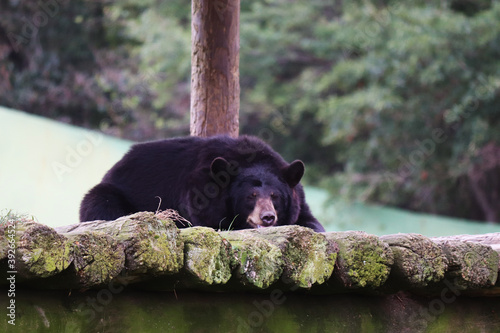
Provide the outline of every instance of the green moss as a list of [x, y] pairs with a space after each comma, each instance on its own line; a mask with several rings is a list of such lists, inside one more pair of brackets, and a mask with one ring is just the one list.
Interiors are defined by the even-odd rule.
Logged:
[[447, 260], [440, 247], [428, 238], [418, 234], [396, 234], [392, 235], [382, 236], [381, 239], [389, 244], [394, 255], [395, 260], [393, 268], [394, 272], [398, 279], [409, 285], [413, 288], [421, 288], [425, 287], [430, 283], [441, 281], [444, 278], [447, 267]]
[[28, 222], [18, 222], [17, 229], [18, 229], [16, 264], [22, 265], [21, 269], [26, 269], [27, 273], [39, 277], [48, 277], [56, 274], [62, 271], [68, 267], [70, 263], [70, 246], [65, 237], [56, 233], [53, 229], [47, 226], [39, 224], [30, 221]]
[[288, 241], [285, 253], [287, 268], [290, 268], [290, 278], [294, 281], [296, 281], [298, 286], [302, 288], [309, 288], [314, 284], [321, 284], [330, 278], [333, 271], [337, 255], [329, 250], [329, 243], [322, 234], [316, 233], [305, 229], [294, 234]]
[[489, 246], [471, 242], [449, 241], [440, 244], [449, 262], [449, 266], [455, 269], [448, 271], [451, 278], [456, 278], [455, 283], [462, 289], [488, 287], [494, 285], [498, 277], [499, 259], [499, 255]]
[[265, 239], [276, 245], [282, 251], [284, 264], [283, 277], [286, 284], [303, 288], [309, 288], [314, 284], [319, 284], [323, 283], [330, 277], [334, 267], [335, 259], [335, 255], [331, 245], [322, 234], [314, 232], [310, 229], [299, 226], [282, 226], [278, 227], [259, 229], [248, 231], [254, 236]]
[[486, 268], [487, 266], [490, 271], [490, 275], [489, 279], [492, 283], [493, 286], [496, 282], [497, 282], [499, 269], [499, 264], [500, 256], [497, 251], [493, 251], [490, 256], [486, 256], [485, 259], [486, 263], [485, 261]]
[[132, 243], [132, 247], [126, 251], [131, 254], [139, 267], [135, 267], [136, 271], [152, 274], [176, 273], [182, 268], [184, 263], [183, 248], [183, 243], [179, 236], [179, 232], [174, 223], [170, 220], [160, 220], [153, 213], [143, 212], [129, 216], [127, 221], [124, 221], [124, 228], [130, 223], [130, 229], [134, 230], [134, 239], [128, 241]]
[[123, 247], [118, 245], [118, 243], [109, 236], [99, 232], [87, 232], [70, 238], [72, 243], [72, 254], [74, 266], [81, 283], [85, 286], [93, 286], [102, 284], [108, 282], [119, 274], [122, 270], [124, 266], [125, 258]]
[[379, 240], [378, 237], [361, 232], [346, 232], [344, 233], [327, 233], [327, 237], [337, 242], [339, 246], [338, 264], [341, 271], [340, 274], [344, 274], [342, 279], [349, 287], [368, 287], [375, 288], [381, 286], [388, 278], [393, 260], [393, 255], [388, 246]]
[[273, 283], [278, 280], [282, 273], [283, 269], [282, 253], [278, 247], [270, 242], [264, 239], [256, 237], [251, 234], [244, 231], [240, 232], [221, 232], [220, 235], [224, 238], [228, 239], [232, 247], [233, 254], [231, 264], [236, 275], [242, 284], [254, 286], [258, 288], [264, 289], [268, 287]]
[[184, 266], [187, 271], [201, 281], [207, 284], [223, 284], [227, 282], [231, 276], [230, 258], [231, 250], [230, 244], [211, 228], [203, 227], [192, 227], [194, 228], [182, 229], [180, 234], [184, 244]]

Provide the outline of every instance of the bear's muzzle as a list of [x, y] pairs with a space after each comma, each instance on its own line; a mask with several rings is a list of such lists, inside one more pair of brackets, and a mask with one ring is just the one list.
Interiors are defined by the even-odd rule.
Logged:
[[275, 225], [278, 221], [278, 217], [272, 201], [270, 198], [259, 198], [256, 203], [253, 211], [249, 215], [247, 219], [248, 224], [255, 228], [268, 227]]

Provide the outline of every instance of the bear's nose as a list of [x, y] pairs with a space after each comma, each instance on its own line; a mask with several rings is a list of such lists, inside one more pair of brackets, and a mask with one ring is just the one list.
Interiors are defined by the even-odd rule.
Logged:
[[276, 219], [276, 217], [274, 213], [272, 212], [264, 212], [261, 216], [261, 221], [263, 222], [265, 226], [269, 226], [273, 224]]

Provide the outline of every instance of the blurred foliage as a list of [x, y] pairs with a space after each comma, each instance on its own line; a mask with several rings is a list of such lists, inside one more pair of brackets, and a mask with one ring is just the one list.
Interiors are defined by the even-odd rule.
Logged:
[[[188, 128], [186, 111], [189, 106], [189, 46], [190, 34], [188, 25], [189, 7], [166, 3], [163, 7], [169, 6], [181, 12], [185, 12], [184, 27], [179, 27], [176, 20], [162, 19], [160, 11], [152, 7], [155, 2], [137, 1], [122, 1], [117, 4], [106, 0], [44, 1], [36, 2], [11, 0], [0, 2], [0, 104], [81, 126], [100, 129], [109, 134], [136, 140], [183, 134]], [[164, 43], [170, 44], [172, 52], [165, 52], [162, 59], [165, 64], [158, 61]], [[175, 32], [166, 36], [165, 31]], [[162, 13], [170, 13], [167, 7]], [[176, 66], [182, 61], [183, 67]]]
[[[241, 132], [258, 135], [268, 141], [289, 160], [300, 158], [308, 165], [307, 182], [327, 187], [344, 198], [386, 204], [419, 211], [500, 222], [500, 18], [500, 3], [489, 0], [392, 1], [388, 0], [257, 0], [241, 4], [241, 56], [240, 63], [241, 95]], [[0, 5], [0, 104], [137, 140], [188, 134], [190, 67], [190, 2], [175, 0], [162, 2], [145, 0], [52, 2], [59, 6], [57, 13], [41, 22], [41, 4], [10, 0]], [[27, 19], [40, 25], [35, 35], [29, 36]]]

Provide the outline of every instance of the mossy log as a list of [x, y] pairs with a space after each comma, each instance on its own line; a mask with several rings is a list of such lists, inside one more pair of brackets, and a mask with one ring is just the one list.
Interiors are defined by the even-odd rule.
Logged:
[[196, 286], [225, 284], [231, 278], [231, 246], [227, 240], [222, 237], [213, 229], [206, 227], [191, 227], [193, 228], [181, 229], [180, 236], [184, 244], [184, 269], [188, 274], [187, 280], [181, 280], [179, 286], [183, 287], [192, 285]]
[[120, 274], [125, 266], [125, 255], [124, 246], [112, 237], [101, 232], [91, 231], [86, 231], [82, 233], [77, 233], [73, 232], [64, 234], [67, 238], [70, 245], [70, 256], [71, 264], [66, 271], [43, 282], [45, 286], [55, 288], [73, 288], [77, 287], [83, 289], [104, 285]]
[[436, 237], [430, 238], [434, 241], [440, 242], [445, 241], [456, 241], [476, 243], [486, 245], [490, 247], [498, 253], [500, 254], [500, 233], [486, 233], [488, 234], [472, 235], [458, 235], [452, 236]]
[[[10, 244], [8, 238], [9, 237], [8, 230], [8, 225], [6, 224], [0, 224], [0, 262], [8, 258], [8, 253], [10, 248]], [[15, 239], [11, 242], [14, 244], [12, 246], [14, 249], [15, 245]], [[13, 233], [16, 231], [12, 231]]]
[[282, 254], [283, 265], [283, 273], [280, 282], [286, 289], [309, 288], [316, 284], [322, 284], [329, 279], [332, 274], [337, 256], [338, 249], [335, 243], [328, 241], [324, 234], [314, 232], [312, 229], [298, 226], [278, 226], [280, 227], [246, 230], [245, 233], [267, 240], [279, 248]]
[[439, 245], [446, 256], [448, 261], [448, 270], [446, 275], [446, 279], [453, 282], [456, 287], [462, 290], [471, 290], [484, 288], [488, 288], [494, 286], [497, 280], [499, 267], [499, 254], [488, 245], [477, 243], [453, 239], [448, 239], [444, 238], [433, 238], [432, 240]]
[[223, 238], [228, 240], [232, 247], [231, 266], [233, 270], [233, 277], [239, 285], [248, 287], [251, 289], [263, 289], [267, 288], [277, 281], [278, 281], [282, 274], [284, 265], [282, 253], [279, 247], [268, 240], [243, 230], [241, 231], [221, 232], [220, 234]]
[[364, 288], [373, 290], [381, 286], [385, 283], [389, 276], [394, 259], [392, 251], [387, 244], [383, 242], [376, 236], [358, 231], [352, 231], [348, 232], [328, 232], [324, 234], [329, 241], [337, 243], [339, 248], [338, 257], [332, 277], [328, 284], [334, 290], [339, 290]]
[[[70, 253], [70, 245], [66, 237], [58, 233], [53, 229], [45, 225], [37, 223], [28, 219], [23, 218], [21, 219], [0, 225], [0, 234], [4, 240], [1, 245], [0, 270], [2, 275], [9, 271], [16, 271], [20, 280], [35, 278], [46, 278], [58, 274], [67, 268], [71, 262]], [[6, 259], [11, 259], [12, 251], [15, 254], [13, 262]], [[5, 283], [3, 278], [0, 284]]]
[[[415, 234], [402, 234], [379, 237], [356, 231], [319, 233], [300, 226], [291, 226], [220, 232], [204, 227], [178, 229], [173, 221], [178, 219], [176, 214], [143, 212], [120, 218], [114, 221], [96, 221], [77, 224], [53, 229], [24, 218], [0, 224], [0, 277], [13, 270], [17, 272], [15, 278], [20, 285], [62, 289], [104, 289], [107, 283], [113, 291], [117, 285], [160, 290], [200, 289], [218, 291], [309, 290], [316, 293], [356, 292], [361, 293], [389, 293], [404, 290], [431, 295], [439, 294], [446, 287], [465, 293], [480, 290], [482, 294], [500, 295], [499, 288], [491, 288], [498, 281], [499, 255], [490, 245], [499, 245], [500, 234], [481, 236], [457, 236], [431, 239]], [[6, 279], [2, 278], [0, 284], [6, 284]], [[7, 267], [14, 260], [15, 266]]]
[[63, 234], [80, 235], [89, 232], [99, 232], [107, 234], [123, 246], [125, 257], [126, 274], [133, 278], [141, 279], [139, 275], [153, 276], [178, 273], [183, 266], [183, 253], [184, 245], [179, 235], [179, 231], [172, 220], [167, 218], [163, 219], [151, 212], [142, 212], [123, 217], [113, 221], [95, 221], [82, 223], [56, 228], [57, 231]]
[[448, 267], [448, 262], [446, 257], [440, 246], [433, 242], [428, 238], [418, 234], [394, 234], [380, 237], [380, 239], [389, 245], [394, 255], [394, 261], [388, 283], [388, 287], [398, 290], [407, 289], [423, 288], [430, 284], [438, 282], [442, 280]]

